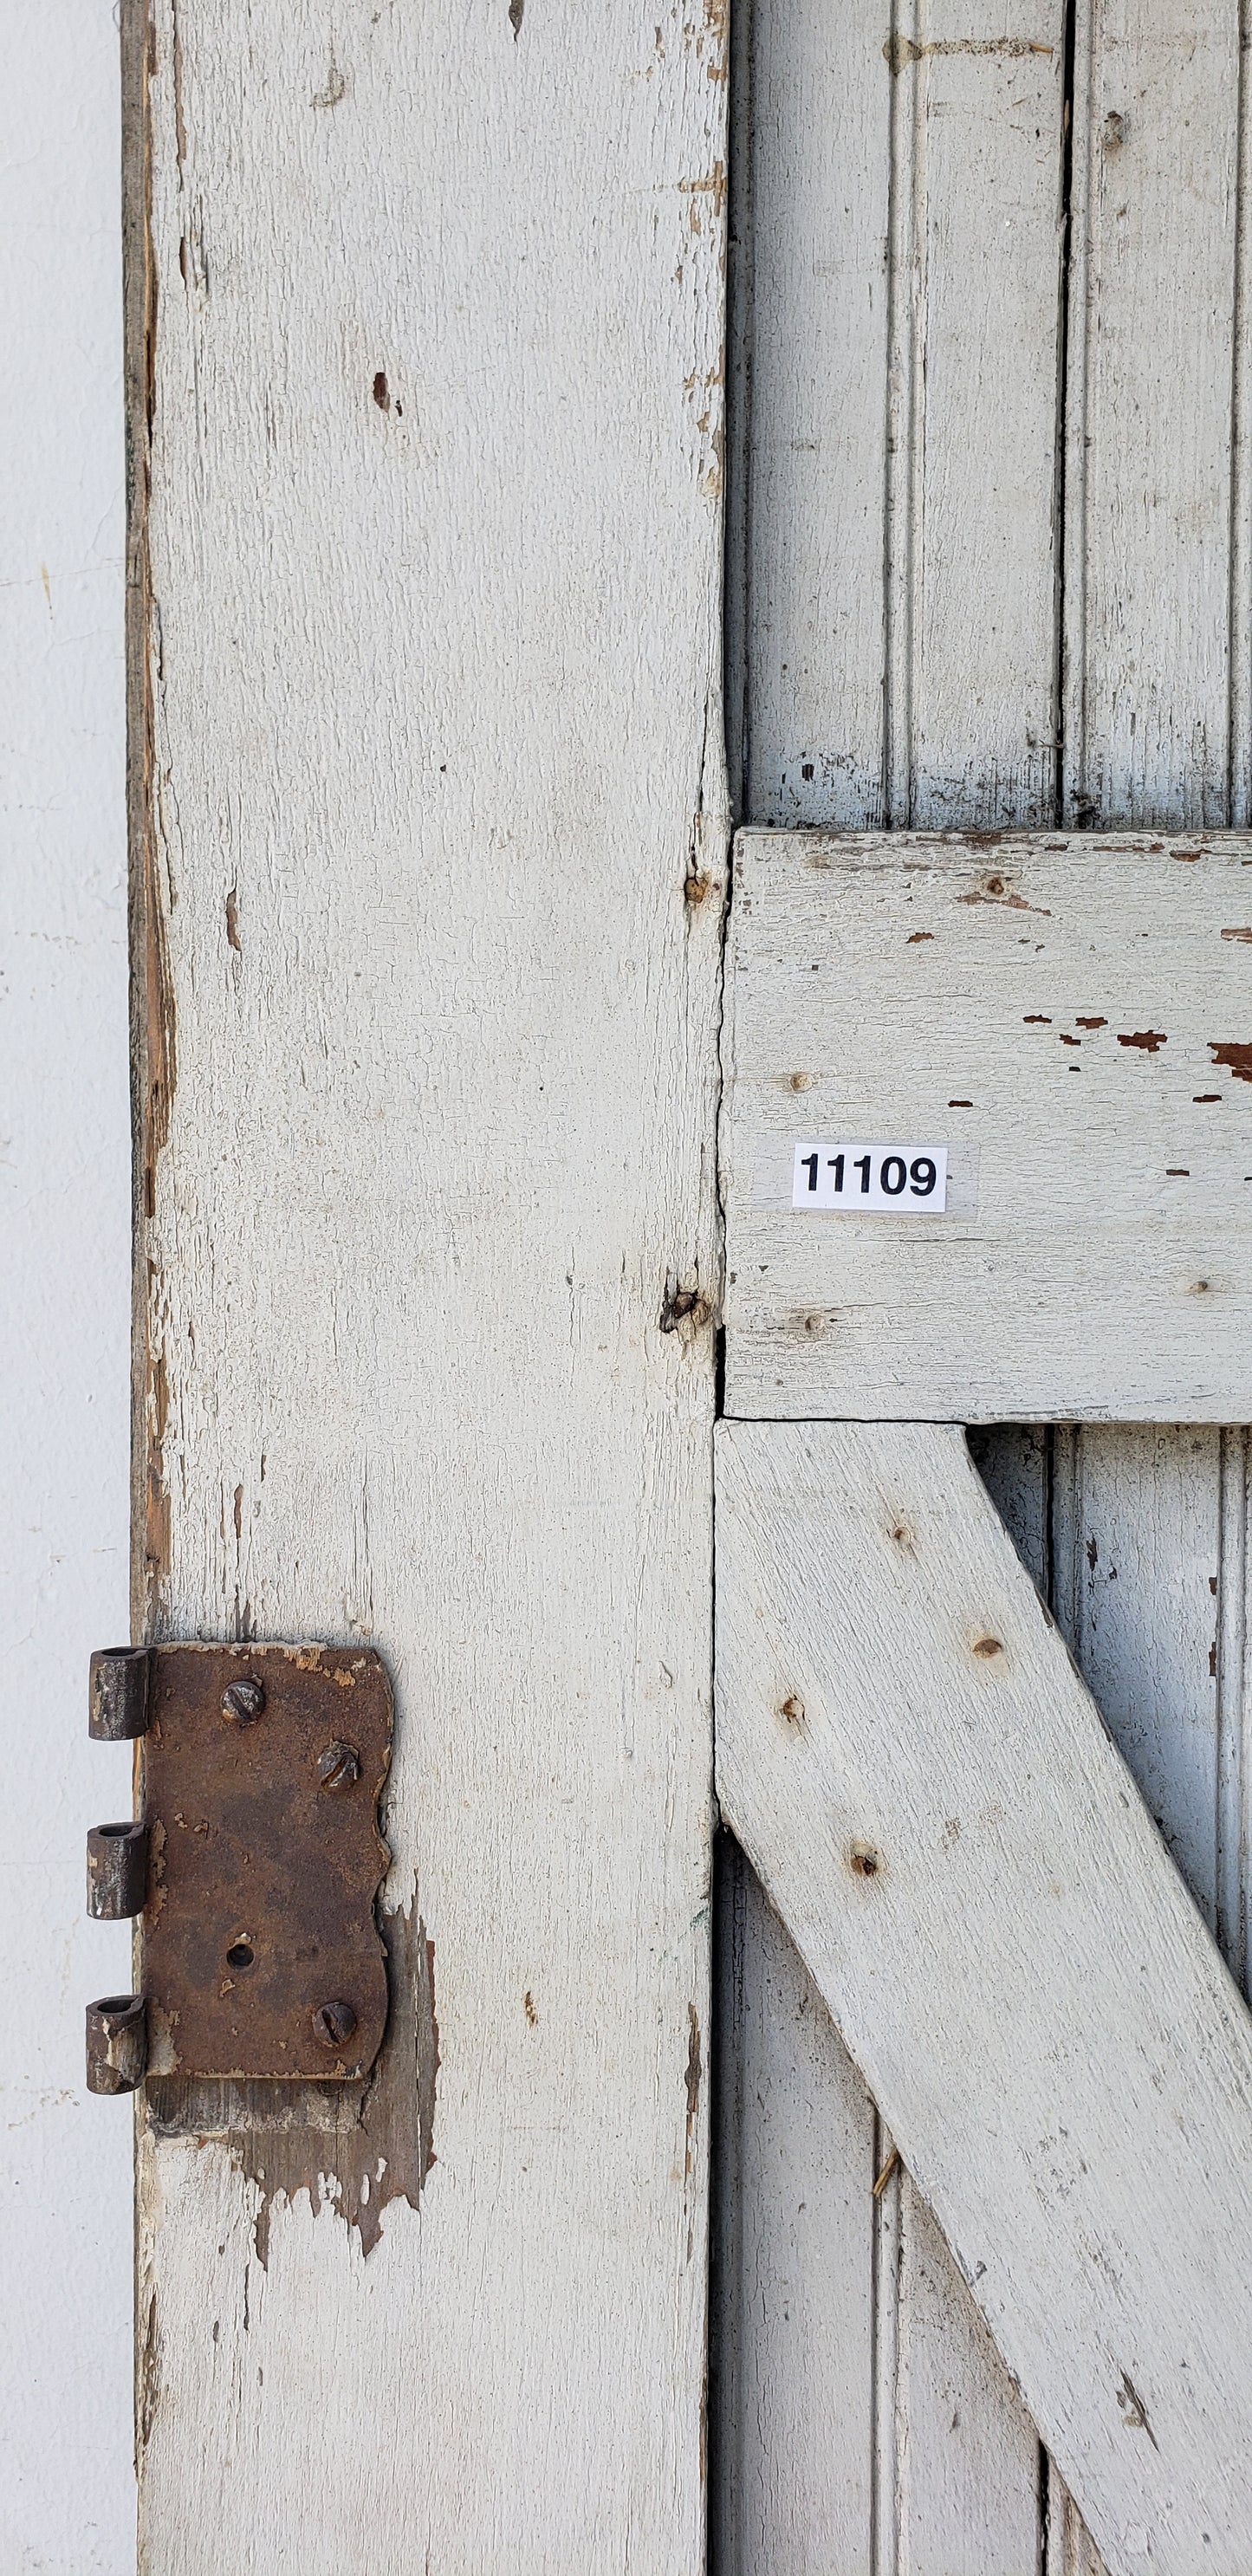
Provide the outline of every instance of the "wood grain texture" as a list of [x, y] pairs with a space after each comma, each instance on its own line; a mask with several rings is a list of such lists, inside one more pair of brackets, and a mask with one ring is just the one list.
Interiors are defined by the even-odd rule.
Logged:
[[894, 2371], [896, 2485], [894, 2555], [887, 2564], [950, 2576], [969, 2570], [996, 2569], [1003, 2576], [1037, 2576], [1039, 2548], [1039, 2444], [1036, 2429], [1001, 2363], [986, 2326], [954, 2265], [951, 2251], [912, 2174], [901, 2165], [888, 2188], [896, 2196], [895, 2257], [889, 2280], [896, 2299]]
[[[304, 2160], [252, 2104], [242, 2133], [175, 2101], [140, 2142], [143, 2560], [151, 2576], [301, 2566], [317, 2576], [695, 2567], [701, 2558], [707, 2025], [714, 1035], [723, 877], [717, 622], [725, 90], [722, 14], [436, 4], [418, 17], [311, 1], [249, 19], [213, 0], [157, 0], [149, 58], [152, 425], [139, 715], [151, 711], [147, 802], [150, 1206], [140, 1247], [149, 1376], [142, 1441], [153, 1493], [143, 1612], [153, 1632], [375, 1641], [398, 1685], [387, 1904], [430, 1943], [439, 2064], [422, 2204], [393, 2200], [366, 2260], [359, 2175], [304, 2110]], [[422, 2121], [415, 2000], [392, 2034]]]
[[1248, 729], [1246, 391], [1246, 202], [1240, 202], [1242, 63], [1239, 10], [1217, 0], [1098, 0], [1077, 12], [1069, 349], [1065, 407], [1065, 821], [1185, 829], [1247, 819]]
[[742, 813], [759, 820], [846, 825], [1036, 822], [1051, 818], [1057, 753], [1054, 638], [1056, 370], [1060, 326], [1063, 7], [912, 5], [837, 12], [756, 0], [742, 51], [739, 203], [752, 238], [741, 259], [735, 335], [739, 474], [746, 495], [732, 522], [732, 726]]
[[1232, 2357], [1241, 2347], [1252, 2275], [1252, 2200], [1244, 2148], [1252, 2086], [1252, 2024], [971, 1465], [960, 1432], [940, 1426], [726, 1425], [719, 1439], [718, 1784], [723, 1809], [787, 1920], [1055, 2455], [1113, 2576], [1133, 2576], [1142, 2557], [1168, 2571], [1244, 2567], [1248, 2516], [1246, 2395]]
[[[1182, 843], [1089, 835], [1051, 840], [741, 833], [736, 844], [723, 1143], [727, 1228], [727, 1409], [735, 1414], [876, 1418], [1220, 1420], [1252, 1411], [1243, 1251], [1252, 1196], [1252, 1046], [1238, 1034], [1252, 1017], [1252, 843], [1237, 836]], [[948, 1145], [948, 1212], [797, 1214], [790, 1201], [797, 1139], [859, 1138]]]
[[872, 2483], [875, 2457], [874, 2314], [876, 2124], [871, 2104], [814, 1984], [796, 1964], [790, 1939], [739, 1855], [729, 1860], [730, 1939], [723, 1945], [727, 1988], [721, 1999], [721, 2102], [715, 2149], [719, 2277], [734, 2275], [734, 2298], [722, 2310], [728, 2328], [715, 2342], [710, 2501], [711, 2562], [726, 2576], [743, 2576], [760, 2567], [838, 2568], [841, 2576], [874, 2576]]

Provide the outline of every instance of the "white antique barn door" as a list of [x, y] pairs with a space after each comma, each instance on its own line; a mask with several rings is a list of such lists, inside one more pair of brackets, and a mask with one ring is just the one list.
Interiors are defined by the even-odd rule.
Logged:
[[[800, 1946], [736, 1850], [724, 1874], [708, 2506], [716, 2576], [1086, 2576], [1095, 2563], [1066, 2471], [1117, 2576], [1241, 2575], [1238, 2299], [1247, 2208], [1242, 2011], [1173, 1866], [1242, 1980], [1248, 1915], [1247, 1459], [1238, 1209], [1210, 1226], [1251, 1092], [1252, 899], [1224, 901], [1243, 858], [1203, 836], [1252, 819], [1247, 37], [1236, 0], [912, 0], [693, 0], [648, 11], [567, 0], [125, 0], [138, 1066], [136, 1632], [147, 1640], [323, 1641], [384, 1656], [397, 1698], [382, 1908], [392, 2003], [383, 2054], [361, 2084], [222, 2080], [169, 2033], [141, 2097], [138, 2428], [143, 2576], [694, 2576], [704, 2562], [713, 1785], [713, 1430], [726, 1314], [720, 1579], [725, 1807]], [[806, 1260], [879, 1260], [854, 1345], [878, 1393], [849, 1399], [842, 1291], [721, 1260], [717, 1117], [728, 1225], [794, 1224], [758, 1146], [876, 1145], [951, 1158], [941, 1282], [838, 1217], [794, 1217]], [[845, 1129], [834, 1023], [785, 984], [801, 953], [859, 983], [863, 1125]], [[1186, 1136], [1161, 1162], [1123, 1330], [1108, 1281], [1169, 1098]], [[1056, 1198], [1086, 1092], [1118, 1165], [1104, 1194]], [[727, 500], [731, 781], [740, 819], [802, 837], [741, 836], [729, 940], [721, 614]], [[1004, 1144], [1048, 1102], [1051, 1195], [1027, 1206]], [[859, 832], [876, 929], [855, 940], [846, 846], [807, 831]], [[932, 1375], [966, 1297], [969, 1403]], [[1152, 996], [1119, 1017], [1130, 930], [1151, 948]], [[1059, 1641], [1066, 1639], [1144, 1794], [1144, 1816]], [[988, 1324], [986, 1262], [1003, 1258], [1015, 1335]], [[1061, 1632], [1052, 1633], [962, 1448], [966, 1421], [981, 1477]], [[1061, 2114], [1096, 2067], [1091, 2155]], [[1094, 1292], [1069, 1303], [1048, 1205]], [[921, 996], [965, 1061], [915, 1048]], [[831, 1593], [862, 1605], [832, 1668]], [[1061, 997], [1005, 1002], [1021, 960]], [[1030, 1280], [1052, 1262], [1045, 1329], [1030, 1333]], [[1051, 1906], [1072, 1811], [1077, 1884]], [[915, 1328], [881, 1329], [907, 1273]], [[906, 924], [910, 865], [938, 908]], [[1135, 883], [1100, 834], [1133, 833]], [[729, 180], [734, 327], [723, 328]], [[963, 834], [938, 860], [906, 834]], [[1171, 2130], [1175, 2065], [1197, 2071]]]
[[[808, 1964], [741, 1859], [730, 1855], [718, 1953], [723, 2035], [715, 2190], [713, 2523], [717, 2566], [738, 2576], [1083, 2576], [1098, 2563], [1061, 2475], [1079, 2483], [1111, 2568], [1246, 2566], [1252, 2544], [1245, 2433], [1225, 2405], [1248, 2287], [1246, 2028], [1199, 1918], [1245, 1979], [1248, 1917], [1247, 1434], [1246, 1368], [1215, 1308], [1243, 1291], [1251, 1014], [1226, 965], [1252, 943], [1246, 846], [1201, 856], [1205, 828], [1247, 824], [1252, 770], [1246, 42], [1234, 3], [870, 9], [757, 0], [738, 14], [734, 96], [730, 753], [739, 813], [752, 824], [963, 835], [944, 855], [876, 846], [742, 840], [736, 870], [724, 1184], [730, 1212], [726, 1406], [719, 1488], [719, 1787]], [[841, 1137], [950, 1145], [950, 1242], [970, 1256], [954, 1305], [891, 1219], [791, 1216], [791, 1149]], [[974, 1421], [973, 1458], [1145, 1798], [1150, 1830], [945, 1421]], [[1083, 1130], [1111, 1159], [1102, 1194], [1055, 1180]], [[1025, 1149], [1045, 1135], [1061, 1159], [1006, 1217]], [[1061, 2463], [1049, 2459], [961, 2275], [962, 2264]], [[935, 1375], [964, 1313], [966, 1403]], [[1057, 998], [1013, 997], [1012, 977], [1035, 952]], [[1024, 1247], [1018, 1306], [995, 1247]], [[1130, 828], [1139, 858], [1097, 843], [1106, 826]], [[951, 2235], [954, 2257], [907, 2165], [909, 2153]], [[826, 1016], [799, 988], [820, 963]], [[1121, 1245], [1125, 1293], [1101, 1263]]]

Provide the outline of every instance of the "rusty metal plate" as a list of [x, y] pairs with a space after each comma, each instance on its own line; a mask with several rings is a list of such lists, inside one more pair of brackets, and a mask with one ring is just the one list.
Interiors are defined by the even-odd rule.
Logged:
[[373, 1907], [389, 1857], [377, 1826], [378, 1801], [390, 1760], [394, 1705], [387, 1670], [374, 1651], [324, 1646], [174, 1644], [152, 1652], [147, 1727], [140, 1749], [141, 1807], [149, 1832], [150, 1874], [141, 1932], [142, 1989], [149, 2015], [149, 2072], [219, 2077], [348, 2080], [367, 2074], [381, 2045], [387, 2017], [386, 1964]]

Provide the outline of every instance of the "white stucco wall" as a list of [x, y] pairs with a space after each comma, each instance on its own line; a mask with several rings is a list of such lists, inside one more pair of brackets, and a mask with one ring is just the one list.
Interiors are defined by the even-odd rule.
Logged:
[[0, 1877], [0, 2145], [5, 2285], [0, 2353], [0, 2565], [4, 2576], [130, 2576], [134, 2563], [130, 2401], [130, 2106], [88, 2099], [82, 2080], [84, 2002], [130, 1983], [126, 1930], [87, 1924], [82, 1903], [86, 1825], [129, 1810], [126, 1751], [89, 1745], [85, 1730], [88, 1649], [126, 1635], [129, 1144], [128, 1140], [123, 771], [123, 504], [117, 31], [112, 0], [7, 0], [0, 108], [0, 1366], [0, 1639], [5, 1857]]

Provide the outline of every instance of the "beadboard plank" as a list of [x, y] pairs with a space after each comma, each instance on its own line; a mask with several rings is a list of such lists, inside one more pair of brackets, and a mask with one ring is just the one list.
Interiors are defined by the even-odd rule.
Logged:
[[897, 2303], [895, 2388], [897, 2485], [895, 2555], [888, 2563], [927, 2576], [954, 2576], [957, 2570], [997, 2570], [997, 2576], [1038, 2576], [1040, 2443], [1034, 2425], [1001, 2363], [990, 2334], [953, 2261], [950, 2249], [911, 2174], [901, 2165], [889, 2186], [899, 2197], [899, 2258], [892, 2277]]
[[1057, 350], [1060, 330], [1063, 10], [1056, 0], [946, 0], [894, 13], [892, 40], [893, 179], [886, 511], [886, 821], [932, 828], [1046, 824], [1052, 818], [1057, 750], [1054, 597], [1059, 522], [1054, 508]]
[[1242, 77], [1239, 11], [1221, 0], [1099, 0], [1077, 12], [1074, 100], [1072, 259], [1065, 414], [1065, 822], [1187, 830], [1248, 819], [1246, 245], [1238, 235], [1252, 211], [1240, 197]]
[[1217, 1594], [1222, 1568], [1220, 1465], [1222, 1434], [1216, 1427], [1126, 1425], [1057, 1429], [1054, 1453], [1054, 1532], [1057, 1570], [1052, 1606], [1098, 1706], [1187, 1885], [1211, 1929], [1216, 1929], [1220, 1807], [1217, 1708]]
[[148, 2576], [482, 2570], [692, 2569], [701, 2563], [710, 1765], [713, 1089], [723, 863], [718, 621], [725, 13], [432, 3], [415, 15], [309, 1], [259, 15], [200, 0], [157, 0], [147, 62], [151, 415], [134, 419], [148, 537], [136, 604], [136, 741], [149, 752], [138, 850], [147, 877], [141, 1462], [150, 1499], [140, 1610], [151, 1633], [369, 1639], [386, 1655], [398, 1690], [384, 1921], [398, 1978], [386, 2064], [369, 2099], [337, 2130], [312, 2100], [161, 2095], [140, 2142], [142, 2565]]
[[1252, 2089], [1252, 2023], [952, 1427], [726, 1424], [718, 1440], [718, 1789], [724, 1811], [789, 1925], [961, 2266], [1113, 2576], [1133, 2576], [1143, 2554], [1172, 2576], [1204, 2564], [1236, 2576], [1246, 2556], [1248, 2399], [1236, 2366], [1252, 2284], [1252, 2187], [1245, 2144]]
[[787, 821], [806, 821], [815, 810], [851, 827], [884, 820], [883, 728], [884, 574], [889, 282], [884, 259], [889, 224], [890, 80], [882, 55], [891, 15], [883, 5], [836, 10], [757, 0], [737, 13], [734, 362], [736, 391], [729, 600], [731, 771], [741, 810]]
[[875, 2120], [872, 2106], [818, 1992], [751, 1872], [737, 1855], [728, 1862], [731, 1907], [720, 2057], [724, 2094], [717, 2138], [718, 2262], [723, 2287], [722, 2330], [715, 2338], [711, 2516], [711, 2562], [726, 2576], [762, 2569], [839, 2567], [840, 2576], [874, 2576], [871, 2485], [874, 2453]]
[[[1183, 844], [1126, 837], [841, 836], [747, 832], [736, 841], [723, 1167], [727, 1209], [727, 1410], [734, 1414], [863, 1418], [1209, 1420], [1252, 1414], [1252, 1309], [1244, 1259], [1252, 1165], [1252, 923], [1252, 842], [1234, 835]], [[950, 1156], [946, 1213], [798, 1213], [791, 1204], [795, 1144], [843, 1138], [945, 1145]]]
[[744, 119], [735, 343], [742, 523], [735, 502], [731, 600], [734, 747], [744, 815], [783, 824], [1029, 823], [1051, 819], [1056, 777], [1055, 515], [1056, 371], [1060, 324], [1063, 7], [994, 3], [836, 11], [757, 0], [744, 41], [737, 113]]

